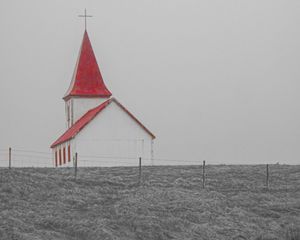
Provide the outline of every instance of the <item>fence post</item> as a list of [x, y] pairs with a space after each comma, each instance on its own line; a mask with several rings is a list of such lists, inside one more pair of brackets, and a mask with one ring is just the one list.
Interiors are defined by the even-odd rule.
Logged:
[[202, 186], [204, 190], [205, 186], [205, 161], [204, 159], [203, 164], [202, 171], [203, 169], [202, 174]]
[[76, 151], [75, 156], [75, 160], [74, 164], [75, 170], [75, 181], [77, 178], [77, 165], [78, 155]]
[[269, 164], [267, 164], [266, 167], [266, 187], [268, 191], [269, 189]]
[[10, 146], [9, 148], [9, 169], [11, 169], [11, 150], [12, 150]]
[[142, 171], [141, 166], [141, 157], [139, 157], [139, 185], [141, 182], [141, 176], [142, 172], [140, 171]]

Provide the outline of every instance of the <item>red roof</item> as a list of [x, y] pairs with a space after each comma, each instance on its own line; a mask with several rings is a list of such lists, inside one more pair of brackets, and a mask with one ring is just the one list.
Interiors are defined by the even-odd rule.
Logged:
[[62, 135], [51, 145], [51, 148], [53, 148], [60, 144], [65, 142], [73, 138], [91, 121], [104, 109], [112, 102], [114, 102], [121, 108], [135, 121], [154, 139], [155, 137], [140, 121], [136, 118], [122, 105], [114, 98], [111, 98], [98, 106], [90, 110], [86, 113], [78, 120]]
[[67, 92], [64, 97], [65, 100], [72, 96], [98, 97], [110, 97], [111, 93], [106, 87], [103, 80], [96, 58], [93, 51], [91, 43], [88, 36], [87, 31], [85, 31], [84, 34], [83, 39], [75, 69], [71, 83], [69, 88]]

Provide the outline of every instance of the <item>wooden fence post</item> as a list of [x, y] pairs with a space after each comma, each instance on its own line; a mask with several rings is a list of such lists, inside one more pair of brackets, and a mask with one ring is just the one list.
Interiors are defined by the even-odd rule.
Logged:
[[140, 171], [142, 171], [141, 166], [141, 157], [139, 157], [139, 185], [141, 182], [141, 176], [142, 172]]
[[266, 168], [266, 187], [268, 191], [269, 189], [269, 166], [267, 163]]
[[202, 174], [202, 186], [204, 190], [205, 186], [205, 161], [204, 159], [203, 164], [202, 171], [203, 169]]
[[11, 150], [12, 150], [10, 146], [9, 148], [9, 169], [11, 169]]
[[77, 167], [78, 155], [76, 151], [75, 156], [75, 160], [74, 164], [75, 170], [75, 181], [77, 178]]

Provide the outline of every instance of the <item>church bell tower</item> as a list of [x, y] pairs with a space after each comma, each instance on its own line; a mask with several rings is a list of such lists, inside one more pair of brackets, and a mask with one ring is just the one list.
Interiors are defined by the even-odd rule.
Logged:
[[73, 75], [69, 88], [63, 98], [65, 101], [65, 105], [67, 128], [71, 127], [78, 119], [90, 109], [100, 104], [106, 100], [111, 97], [111, 93], [105, 85], [94, 53], [92, 47], [87, 31], [85, 30], [79, 54]]

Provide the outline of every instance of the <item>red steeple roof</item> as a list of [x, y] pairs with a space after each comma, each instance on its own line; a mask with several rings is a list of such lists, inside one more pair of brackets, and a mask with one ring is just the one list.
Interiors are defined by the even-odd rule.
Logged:
[[65, 100], [72, 96], [91, 97], [110, 97], [112, 94], [106, 87], [103, 80], [96, 58], [93, 51], [91, 43], [88, 36], [87, 31], [85, 31], [81, 47], [72, 80], [69, 88], [67, 92], [64, 97]]

